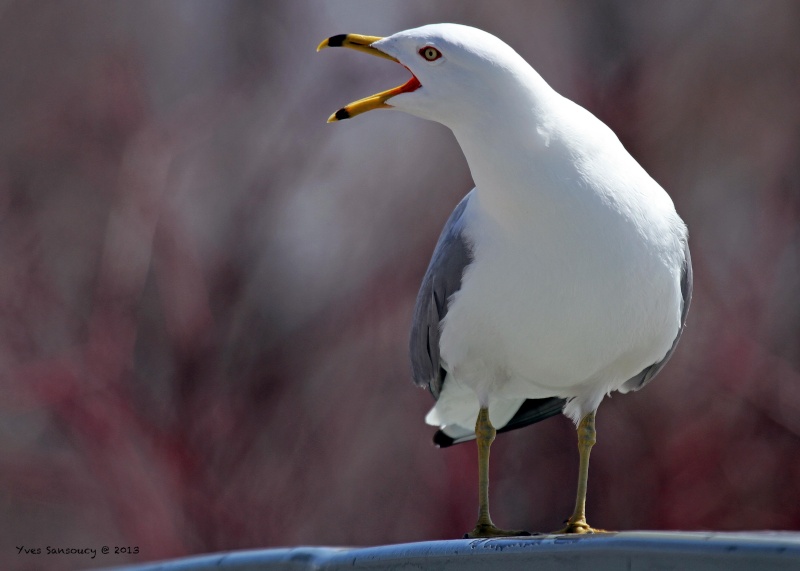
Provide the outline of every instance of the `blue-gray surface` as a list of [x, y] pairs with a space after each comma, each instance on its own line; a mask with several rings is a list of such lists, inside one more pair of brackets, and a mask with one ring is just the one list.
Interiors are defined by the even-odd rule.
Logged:
[[437, 541], [363, 548], [339, 548], [305, 547], [230, 552], [120, 568], [126, 571], [202, 571], [216, 569], [241, 571], [370, 569], [417, 570], [463, 570], [496, 569], [510, 570], [533, 569], [539, 571], [589, 569], [595, 571], [612, 570], [701, 570], [800, 569], [800, 533], [784, 532], [754, 532], [732, 533], [698, 532], [621, 532], [587, 536], [536, 536], [529, 538]]

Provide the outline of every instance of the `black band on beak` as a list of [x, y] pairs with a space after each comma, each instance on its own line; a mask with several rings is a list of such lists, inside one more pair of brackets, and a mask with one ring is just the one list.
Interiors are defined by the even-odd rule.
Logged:
[[341, 34], [330, 37], [327, 42], [329, 47], [341, 47], [344, 41], [347, 37], [347, 34]]

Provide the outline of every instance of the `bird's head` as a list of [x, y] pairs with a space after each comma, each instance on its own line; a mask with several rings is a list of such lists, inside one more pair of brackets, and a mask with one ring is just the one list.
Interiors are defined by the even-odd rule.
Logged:
[[434, 24], [400, 32], [385, 38], [352, 34], [337, 35], [325, 40], [319, 45], [318, 50], [328, 47], [346, 47], [395, 61], [407, 68], [413, 75], [405, 84], [346, 105], [331, 116], [327, 122], [340, 121], [377, 108], [393, 108], [452, 127], [467, 118], [494, 113], [495, 107], [506, 104], [509, 97], [519, 95], [520, 88], [532, 84], [525, 79], [535, 72], [512, 48], [491, 34], [468, 26], [453, 24]]

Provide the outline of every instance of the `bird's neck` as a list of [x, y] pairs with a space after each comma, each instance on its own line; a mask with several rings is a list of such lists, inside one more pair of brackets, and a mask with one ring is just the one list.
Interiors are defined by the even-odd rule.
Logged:
[[543, 94], [539, 92], [518, 94], [517, 98], [505, 102], [497, 108], [498, 113], [488, 113], [452, 129], [465, 155], [481, 201], [488, 212], [502, 218], [524, 216], [532, 207], [541, 210], [539, 202], [547, 199], [547, 189], [552, 186], [553, 150], [551, 146], [553, 134], [552, 123], [561, 97], [544, 84], [547, 89]]

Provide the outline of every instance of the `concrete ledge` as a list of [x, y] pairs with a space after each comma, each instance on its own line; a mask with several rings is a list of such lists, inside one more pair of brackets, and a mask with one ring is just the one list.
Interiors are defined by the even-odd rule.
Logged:
[[698, 532], [656, 532], [636, 531], [582, 536], [544, 535], [525, 538], [437, 541], [363, 548], [332, 548], [310, 547], [241, 551], [185, 558], [171, 561], [124, 567], [125, 571], [202, 571], [214, 569], [242, 571], [375, 569], [429, 570], [433, 571], [498, 569], [513, 571], [517, 570], [558, 571], [589, 569], [596, 571], [657, 569], [661, 571], [672, 570], [795, 570], [800, 569], [800, 533], [786, 532], [754, 532], [732, 533]]

